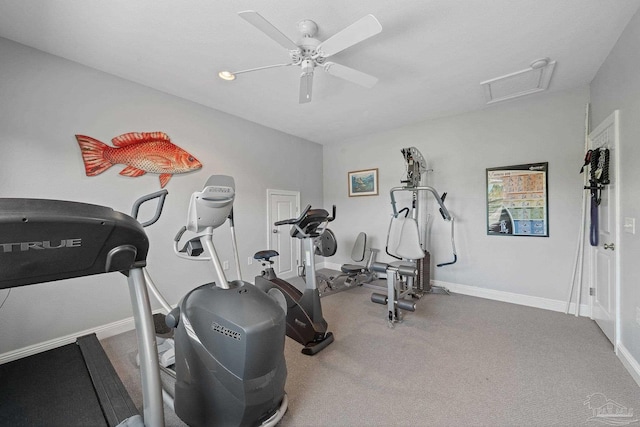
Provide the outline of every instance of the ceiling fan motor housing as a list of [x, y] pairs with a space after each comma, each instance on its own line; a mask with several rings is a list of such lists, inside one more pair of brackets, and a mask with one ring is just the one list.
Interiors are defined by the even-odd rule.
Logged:
[[[322, 42], [314, 37], [318, 31], [318, 26], [314, 21], [306, 19], [297, 22], [297, 29], [302, 35], [300, 43], [296, 43], [279, 30], [257, 12], [250, 10], [239, 12], [240, 16], [259, 30], [287, 49], [291, 60], [291, 64], [279, 64], [275, 66], [295, 65], [301, 67], [300, 86], [300, 103], [310, 102], [314, 67], [322, 65], [323, 70], [329, 74], [360, 85], [369, 88], [376, 84], [377, 78], [349, 67], [331, 62], [324, 62], [328, 58], [381, 32], [382, 27], [378, 20], [371, 14], [365, 16]], [[272, 67], [261, 67], [261, 69]]]
[[297, 23], [297, 28], [300, 33], [305, 37], [313, 37], [317, 34], [318, 28], [317, 24], [311, 20], [302, 20]]

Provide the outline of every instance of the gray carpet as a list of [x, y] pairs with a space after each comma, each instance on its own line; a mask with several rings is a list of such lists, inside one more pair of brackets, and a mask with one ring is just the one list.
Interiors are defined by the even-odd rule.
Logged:
[[[324, 315], [337, 340], [326, 349], [314, 357], [302, 355], [300, 345], [288, 338], [285, 349], [288, 369], [287, 389], [289, 408], [280, 426], [478, 426], [604, 425], [602, 419], [592, 419], [597, 400], [585, 404], [591, 394], [600, 393], [607, 399], [625, 408], [640, 412], [640, 389], [614, 354], [611, 345], [592, 320], [543, 310], [465, 296], [430, 294], [418, 302], [416, 312], [406, 314], [404, 322], [391, 329], [387, 326], [385, 306], [370, 303], [371, 288], [360, 287], [322, 298]], [[129, 332], [103, 341], [105, 349], [136, 403], [140, 405], [141, 399], [135, 362], [135, 332]], [[180, 425], [174, 414], [167, 414], [167, 425]], [[620, 421], [639, 420], [638, 416]]]

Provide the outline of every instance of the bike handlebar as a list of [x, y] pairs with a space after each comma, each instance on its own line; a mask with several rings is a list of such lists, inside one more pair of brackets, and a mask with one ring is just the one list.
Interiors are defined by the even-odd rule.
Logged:
[[273, 224], [276, 226], [289, 224], [293, 224], [301, 222], [311, 208], [311, 205], [307, 205], [305, 209], [303, 211], [299, 216], [298, 218], [295, 218], [283, 220], [278, 221]]
[[[296, 218], [287, 219], [278, 221], [274, 223], [274, 226], [286, 225], [288, 224], [293, 225], [301, 223], [307, 214], [311, 209], [311, 205], [307, 205], [300, 215]], [[328, 216], [326, 220], [327, 222], [331, 222], [335, 219], [336, 215], [336, 207], [337, 206], [333, 205], [332, 210], [332, 216]]]

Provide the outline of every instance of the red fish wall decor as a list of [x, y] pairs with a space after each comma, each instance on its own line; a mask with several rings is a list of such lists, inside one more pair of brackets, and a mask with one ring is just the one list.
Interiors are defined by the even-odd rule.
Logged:
[[148, 172], [160, 174], [160, 184], [163, 189], [173, 174], [190, 172], [201, 168], [202, 164], [191, 154], [172, 143], [168, 135], [162, 132], [130, 132], [114, 138], [111, 141], [115, 147], [110, 146], [91, 137], [83, 135], [75, 135], [81, 151], [87, 176], [96, 176], [116, 164], [124, 164], [127, 166], [120, 172], [121, 176], [138, 177]]

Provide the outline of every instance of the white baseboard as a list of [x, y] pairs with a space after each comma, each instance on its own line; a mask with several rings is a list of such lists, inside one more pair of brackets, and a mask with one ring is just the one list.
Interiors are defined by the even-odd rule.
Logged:
[[[0, 364], [2, 364], [15, 360], [29, 356], [75, 342], [78, 337], [94, 333], [96, 334], [98, 339], [103, 339], [129, 331], [135, 328], [133, 316], [125, 319], [108, 324], [88, 329], [72, 334], [29, 346], [5, 353], [0, 354]], [[157, 310], [159, 313], [161, 310]]]
[[333, 270], [340, 271], [341, 267], [342, 264], [338, 264], [325, 261], [326, 262], [318, 263], [316, 265], [316, 269], [329, 269]]
[[620, 343], [617, 347], [618, 353], [618, 357], [621, 361], [627, 370], [640, 387], [640, 363], [633, 357], [629, 351], [624, 345]]
[[[566, 302], [558, 300], [532, 296], [472, 286], [434, 280], [431, 280], [432, 285], [444, 287], [455, 293], [488, 299], [554, 311], [559, 312], [565, 312], [566, 308]], [[581, 303], [579, 315], [587, 317], [591, 315], [589, 305]], [[576, 304], [571, 302], [568, 313], [575, 314]]]

